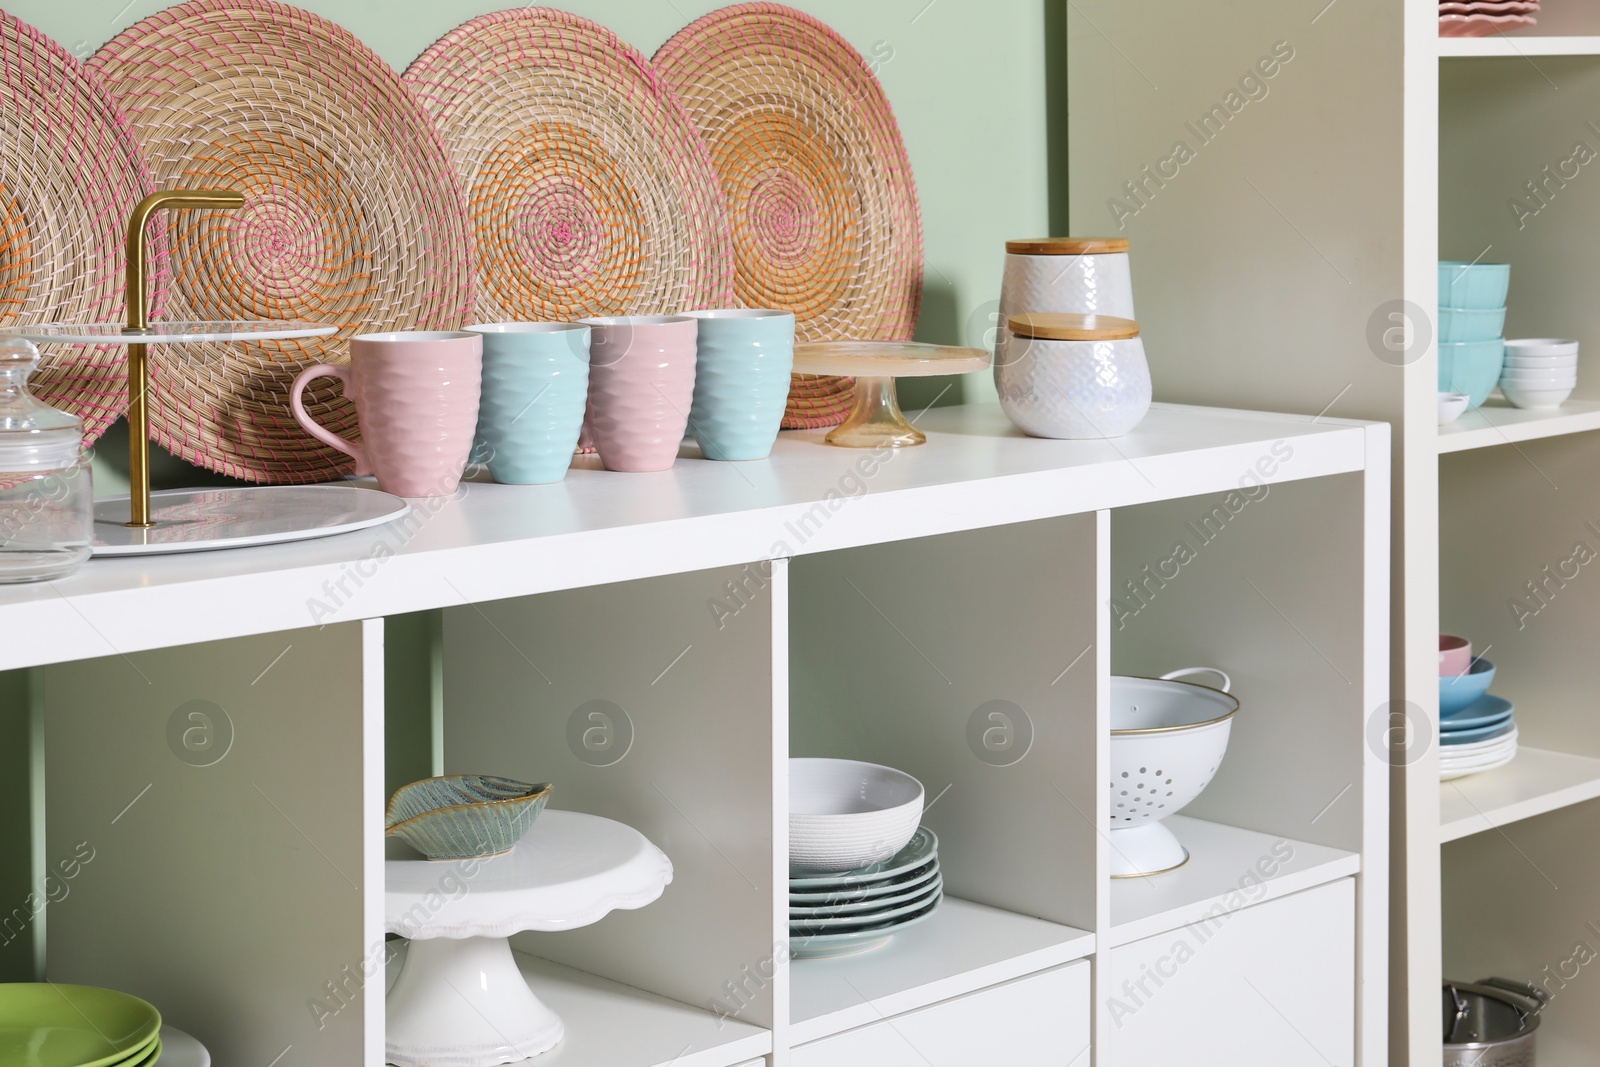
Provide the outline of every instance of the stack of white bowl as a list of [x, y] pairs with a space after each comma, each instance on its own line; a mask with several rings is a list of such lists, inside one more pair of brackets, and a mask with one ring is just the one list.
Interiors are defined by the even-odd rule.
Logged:
[[935, 835], [919, 826], [924, 804], [924, 787], [912, 776], [892, 768], [851, 760], [790, 759], [790, 953], [793, 958], [814, 958], [850, 954], [885, 945], [896, 932], [930, 917], [943, 898]]
[[1506, 341], [1504, 362], [1499, 385], [1507, 400], [1517, 407], [1531, 410], [1554, 409], [1566, 400], [1575, 388], [1579, 343], [1575, 340], [1539, 338]]

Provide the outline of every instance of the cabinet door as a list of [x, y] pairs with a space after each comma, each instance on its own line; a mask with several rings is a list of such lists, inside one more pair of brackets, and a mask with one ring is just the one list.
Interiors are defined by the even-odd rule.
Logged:
[[1110, 951], [1107, 985], [1103, 993], [1107, 1056], [1104, 1067], [1133, 1067], [1180, 1062], [1189, 1067], [1237, 1067], [1241, 1064], [1271, 1064], [1275, 1067], [1353, 1067], [1356, 1029], [1354, 878], [1345, 878], [1328, 885], [1239, 910], [1190, 926], [1118, 947]]
[[792, 1067], [970, 1067], [977, 1064], [1026, 1064], [1050, 1067], [1087, 1066], [1090, 1029], [1089, 966], [1081, 961], [901, 1015], [797, 1047], [791, 1057]]

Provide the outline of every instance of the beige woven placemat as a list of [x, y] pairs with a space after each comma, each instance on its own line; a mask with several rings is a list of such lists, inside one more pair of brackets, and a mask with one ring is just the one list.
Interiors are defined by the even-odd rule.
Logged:
[[434, 117], [465, 187], [475, 232], [478, 309], [481, 320], [562, 321], [592, 315], [655, 314], [726, 305], [731, 299], [731, 243], [728, 220], [709, 156], [676, 99], [640, 52], [597, 23], [557, 9], [530, 7], [497, 12], [466, 23], [439, 40], [407, 69], [404, 80]]
[[[192, 463], [244, 479], [280, 483], [324, 480], [349, 469], [349, 458], [312, 440], [289, 415], [288, 387], [297, 371], [314, 362], [345, 362], [351, 335], [375, 330], [457, 329], [472, 315], [470, 232], [460, 186], [429, 117], [406, 90], [397, 73], [349, 32], [320, 16], [268, 0], [193, 0], [144, 19], [109, 42], [89, 63], [125, 106], [160, 187], [234, 188], [248, 197], [235, 213], [182, 212], [164, 216], [171, 245], [168, 316], [175, 319], [300, 319], [337, 325], [340, 333], [324, 340], [163, 347], [154, 359], [151, 414], [153, 439]], [[354, 434], [356, 413], [329, 378], [307, 393], [311, 415], [336, 433]]]
[[[885, 93], [863, 57], [827, 25], [793, 8], [773, 3], [747, 3], [724, 8], [695, 21], [663, 45], [653, 60], [677, 94], [709, 147], [733, 221], [736, 298], [745, 306], [791, 310], [797, 318], [797, 341], [909, 340], [914, 331], [922, 288], [922, 227], [909, 160]], [[849, 412], [852, 387], [849, 379], [796, 377], [783, 426], [833, 426]]]
[[[0, 326], [112, 322], [124, 320], [124, 226], [135, 204], [154, 188], [137, 143], [111, 94], [77, 59], [39, 31], [8, 14], [0, 13]], [[88, 347], [49, 345], [30, 390], [42, 400], [82, 417], [87, 442], [93, 442], [126, 408], [125, 350], [120, 346]], [[165, 244], [153, 247], [158, 259]]]

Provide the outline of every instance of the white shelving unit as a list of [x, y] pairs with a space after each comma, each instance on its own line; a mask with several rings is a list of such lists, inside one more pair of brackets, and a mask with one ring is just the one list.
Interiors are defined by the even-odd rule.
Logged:
[[[1145, 0], [1072, 4], [1069, 26], [1072, 230], [1119, 233], [1131, 240], [1134, 283], [1157, 397], [1192, 403], [1230, 403], [1385, 420], [1395, 426], [1394, 692], [1371, 712], [1393, 728], [1393, 784], [1396, 819], [1390, 1064], [1429, 1067], [1440, 1062], [1439, 982], [1497, 974], [1543, 983], [1559, 996], [1540, 1027], [1540, 1064], [1586, 1065], [1600, 1041], [1600, 987], [1549, 979], [1600, 900], [1600, 869], [1587, 845], [1600, 827], [1600, 721], [1591, 712], [1593, 636], [1600, 628], [1600, 581], [1559, 573], [1580, 541], [1600, 552], [1600, 492], [1594, 480], [1600, 440], [1600, 377], [1588, 363], [1600, 349], [1600, 306], [1592, 296], [1600, 191], [1594, 163], [1570, 164], [1581, 143], [1600, 157], [1600, 13], [1590, 4], [1546, 3], [1533, 28], [1486, 39], [1439, 39], [1435, 6], [1342, 0], [1299, 5], [1247, 0], [1216, 13]], [[1446, 428], [1436, 427], [1438, 260], [1511, 262], [1508, 337], [1577, 337], [1588, 354], [1575, 395], [1556, 412], [1517, 411], [1498, 398]], [[1523, 750], [1510, 766], [1444, 784], [1438, 781], [1436, 636], [1463, 632], [1499, 669], [1493, 689], [1516, 704]]]
[[[381, 932], [387, 666], [386, 615], [439, 610], [442, 766], [555, 782], [554, 805], [635, 825], [671, 856], [676, 876], [661, 900], [586, 928], [514, 938], [524, 975], [567, 1025], [566, 1042], [537, 1062], [595, 1067], [787, 1067], [1025, 1062], [1144, 1063], [1152, 1049], [1196, 1063], [1231, 1063], [1230, 1034], [1193, 1032], [1195, 1006], [1246, 979], [1258, 988], [1232, 1015], [1237, 1026], [1300, 1028], [1307, 1040], [1277, 1063], [1379, 1062], [1385, 1041], [1389, 769], [1372, 747], [1370, 711], [1387, 693], [1389, 473], [1387, 426], [1158, 404], [1136, 434], [1108, 443], [1024, 439], [991, 407], [936, 409], [919, 418], [927, 446], [883, 454], [825, 447], [821, 431], [786, 434], [769, 462], [723, 465], [686, 457], [663, 475], [616, 475], [581, 465], [560, 485], [524, 488], [474, 483], [409, 524], [307, 543], [183, 557], [96, 561], [56, 586], [0, 590], [6, 668], [29, 668], [45, 754], [42, 854], [51, 862], [86, 841], [95, 856], [48, 915], [50, 978], [110, 985], [148, 997], [228, 1063], [382, 1064], [384, 1020], [377, 976], [405, 950]], [[832, 960], [787, 959], [787, 760], [791, 753], [861, 757], [905, 768], [926, 783], [948, 896], [937, 915], [876, 952]], [[1205, 662], [1228, 667], [1244, 704], [1213, 786], [1173, 824], [1194, 858], [1171, 875], [1113, 882], [1109, 876], [1109, 677]], [[999, 700], [1026, 741], [1014, 759], [969, 741], [970, 723]], [[1174, 577], [1147, 576], [1192, 524], [1216, 530]], [[1165, 993], [1146, 974], [1166, 975], [1176, 941], [1192, 944]], [[1314, 766], [1284, 758], [1297, 747], [1318, 752]]]

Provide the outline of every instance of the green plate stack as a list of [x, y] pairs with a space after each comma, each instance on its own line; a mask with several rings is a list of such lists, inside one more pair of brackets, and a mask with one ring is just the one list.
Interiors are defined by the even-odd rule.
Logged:
[[8, 1067], [152, 1067], [161, 1056], [160, 1015], [153, 1006], [131, 995], [96, 987], [42, 983], [0, 984], [0, 1063]]

